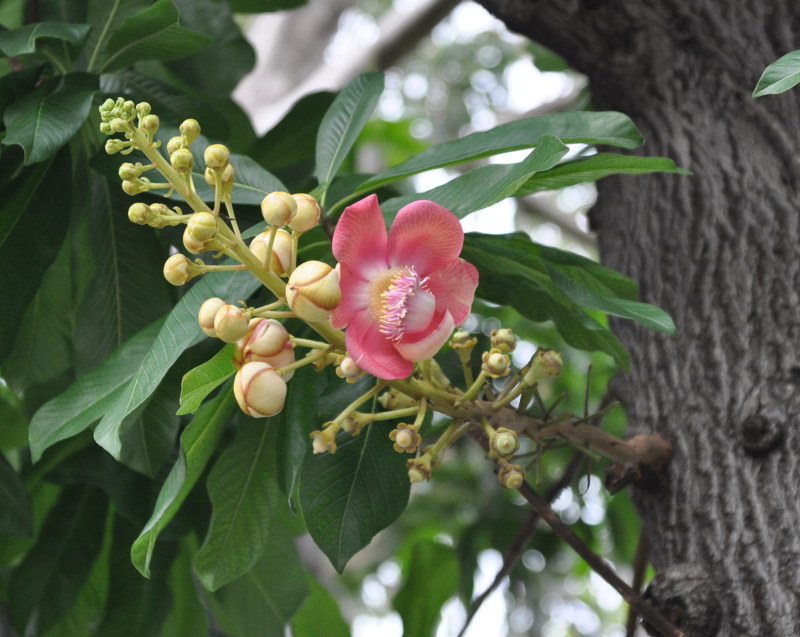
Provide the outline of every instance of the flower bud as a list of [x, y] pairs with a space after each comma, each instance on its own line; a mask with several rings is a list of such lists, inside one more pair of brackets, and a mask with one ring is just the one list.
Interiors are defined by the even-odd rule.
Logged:
[[[282, 229], [278, 229], [273, 244], [272, 255], [270, 261], [269, 268], [277, 275], [282, 276], [286, 274], [290, 266], [291, 260], [292, 239], [290, 233]], [[250, 245], [250, 249], [263, 265], [264, 264], [269, 243], [270, 232], [264, 232], [253, 238]]]
[[518, 450], [519, 446], [519, 440], [515, 431], [502, 427], [497, 430], [492, 438], [490, 443], [491, 449], [497, 456], [502, 458], [510, 456]]
[[164, 265], [163, 272], [165, 279], [171, 284], [175, 286], [179, 286], [184, 284], [190, 280], [196, 273], [194, 270], [194, 265], [184, 254], [174, 254], [167, 259]]
[[409, 479], [411, 483], [414, 483], [431, 480], [433, 465], [432, 467], [431, 456], [427, 454], [423, 454], [422, 456], [408, 460], [407, 464]]
[[227, 343], [234, 343], [245, 336], [247, 334], [249, 321], [245, 313], [240, 307], [229, 304], [225, 304], [219, 308], [214, 318], [213, 325], [214, 330], [218, 338]]
[[498, 480], [502, 486], [508, 489], [519, 489], [525, 480], [526, 474], [525, 470], [519, 465], [513, 464], [506, 462], [499, 463], [500, 469], [498, 473]]
[[335, 453], [337, 448], [335, 441], [335, 436], [338, 428], [328, 426], [320, 430], [313, 431], [309, 435], [313, 441], [312, 446], [314, 454], [329, 453]]
[[234, 182], [235, 174], [235, 170], [232, 164], [228, 163], [225, 167], [222, 172], [221, 179], [223, 186], [230, 188]]
[[394, 443], [394, 450], [399, 453], [415, 453], [422, 440], [416, 427], [406, 423], [400, 423], [395, 429], [390, 432], [389, 437]]
[[208, 168], [217, 169], [224, 168], [229, 162], [230, 156], [230, 152], [228, 148], [221, 144], [213, 144], [208, 146], [204, 152], [204, 159], [205, 163]]
[[182, 147], [182, 138], [179, 136], [173, 136], [167, 143], [167, 151], [169, 155], [171, 155]]
[[482, 370], [486, 372], [490, 377], [495, 378], [506, 376], [510, 370], [510, 363], [509, 358], [498, 349], [493, 349], [488, 352], [484, 352], [482, 359]]
[[246, 363], [236, 374], [234, 382], [234, 393], [238, 404], [245, 413], [255, 418], [272, 416], [283, 410], [287, 391], [286, 381], [267, 363], [254, 361]]
[[119, 139], [108, 139], [105, 144], [105, 152], [110, 155], [115, 154], [123, 150], [129, 146], [129, 143]]
[[147, 133], [151, 135], [158, 131], [159, 125], [159, 117], [153, 114], [150, 114], [140, 119], [140, 128]]
[[326, 319], [339, 304], [341, 297], [341, 292], [338, 272], [328, 264], [320, 261], [307, 261], [296, 268], [289, 278], [286, 289], [286, 299], [289, 306], [299, 317], [311, 322], [317, 322]]
[[184, 148], [180, 148], [170, 155], [170, 162], [173, 168], [180, 174], [187, 174], [191, 172], [194, 166], [194, 158], [190, 150]]
[[186, 137], [188, 143], [192, 143], [199, 135], [201, 131], [199, 123], [194, 119], [187, 119], [182, 122], [179, 128], [182, 135]]
[[100, 127], [99, 125], [100, 132], [104, 134], [109, 135], [113, 134], [114, 132], [109, 122], [101, 122]]
[[120, 179], [125, 180], [134, 180], [138, 178], [142, 172], [140, 167], [136, 167], [133, 163], [127, 162], [122, 164], [119, 168], [118, 173]]
[[189, 231], [188, 225], [184, 232], [182, 238], [184, 246], [189, 253], [194, 254], [200, 254], [208, 250], [207, 242], [197, 240]]
[[535, 353], [529, 364], [530, 368], [524, 376], [523, 381], [528, 387], [542, 380], [560, 375], [563, 366], [563, 362], [561, 354], [555, 350], [549, 349], [539, 348]]
[[506, 353], [514, 350], [516, 346], [517, 340], [513, 332], [510, 328], [503, 328], [492, 331], [490, 336], [492, 347]]
[[138, 116], [142, 118], [150, 114], [151, 110], [151, 105], [147, 102], [141, 102], [136, 104], [135, 108]]
[[262, 215], [268, 224], [279, 227], [286, 225], [291, 221], [297, 212], [297, 202], [289, 193], [278, 191], [267, 195], [262, 201], [261, 206]]
[[128, 124], [127, 120], [117, 117], [110, 121], [110, 125], [112, 130], [116, 133], [120, 133], [124, 132], [128, 130]]
[[400, 409], [417, 406], [419, 402], [394, 388], [390, 387], [387, 391], [380, 395], [377, 400], [382, 405], [384, 409], [391, 410]]
[[196, 240], [200, 242], [206, 242], [212, 239], [216, 236], [218, 230], [217, 219], [212, 213], [206, 212], [196, 212], [190, 218], [187, 224], [186, 232], [192, 236]]
[[141, 181], [142, 180], [137, 179], [135, 180], [123, 180], [121, 186], [123, 191], [127, 194], [132, 196], [148, 190]]
[[252, 360], [261, 360], [278, 355], [283, 351], [287, 344], [291, 347], [290, 336], [283, 324], [273, 319], [257, 318], [250, 321], [247, 334], [241, 344], [243, 355], [257, 357]]
[[358, 366], [353, 358], [348, 356], [344, 357], [336, 368], [336, 373], [340, 378], [344, 378], [350, 383], [354, 382], [359, 378], [364, 375], [365, 371]]
[[210, 337], [218, 337], [214, 327], [214, 322], [216, 315], [221, 308], [226, 305], [225, 301], [217, 297], [212, 297], [203, 302], [198, 312], [198, 320], [201, 330]]
[[476, 346], [478, 339], [462, 329], [457, 329], [452, 336], [449, 345], [456, 350], [470, 350]]
[[130, 221], [139, 225], [144, 225], [149, 224], [152, 218], [158, 215], [147, 204], [140, 202], [130, 205], [128, 212], [128, 217]]
[[306, 232], [312, 229], [318, 225], [321, 212], [320, 206], [315, 198], [308, 194], [301, 193], [292, 195], [296, 203], [297, 207], [297, 212], [288, 224], [291, 229], [297, 232]]

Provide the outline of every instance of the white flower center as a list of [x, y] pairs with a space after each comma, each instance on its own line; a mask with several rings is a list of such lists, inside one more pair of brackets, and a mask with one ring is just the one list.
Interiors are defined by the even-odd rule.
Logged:
[[372, 306], [379, 324], [379, 330], [388, 340], [396, 342], [401, 340], [406, 333], [414, 333], [425, 329], [431, 322], [435, 309], [435, 298], [428, 288], [428, 277], [421, 278], [412, 266], [405, 266], [401, 268], [394, 268], [386, 273], [390, 276], [383, 277], [375, 282], [379, 285], [374, 298], [380, 301]]

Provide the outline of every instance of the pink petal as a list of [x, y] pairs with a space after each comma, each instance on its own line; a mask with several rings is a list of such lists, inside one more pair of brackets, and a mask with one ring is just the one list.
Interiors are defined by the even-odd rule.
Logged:
[[371, 195], [345, 209], [335, 228], [332, 243], [333, 254], [339, 262], [348, 265], [353, 273], [366, 280], [372, 279], [378, 269], [387, 269], [386, 248], [387, 236], [385, 223], [378, 202], [377, 196]]
[[413, 364], [401, 356], [392, 344], [378, 330], [378, 324], [368, 308], [355, 315], [351, 321], [346, 331], [346, 345], [348, 353], [360, 367], [377, 378], [388, 380], [407, 378], [413, 370]]
[[458, 257], [462, 248], [464, 235], [459, 221], [449, 210], [433, 202], [422, 200], [404, 206], [398, 213], [390, 230], [387, 249], [391, 266], [414, 266], [420, 274], [427, 275], [432, 269]]
[[479, 278], [477, 269], [470, 263], [460, 258], [451, 262], [444, 267], [429, 273], [428, 287], [436, 298], [437, 311], [448, 310], [452, 315], [456, 327], [465, 321], [470, 312]]
[[394, 344], [394, 346], [403, 358], [409, 361], [418, 361], [429, 358], [435, 355], [448, 339], [452, 333], [455, 325], [453, 318], [450, 312], [446, 311], [437, 326], [431, 331], [426, 333], [421, 339], [414, 342], [402, 341]]
[[369, 302], [369, 283], [353, 274], [348, 266], [339, 263], [338, 267], [341, 292], [341, 301], [331, 316], [332, 326], [338, 329], [346, 327], [357, 313], [365, 309]]

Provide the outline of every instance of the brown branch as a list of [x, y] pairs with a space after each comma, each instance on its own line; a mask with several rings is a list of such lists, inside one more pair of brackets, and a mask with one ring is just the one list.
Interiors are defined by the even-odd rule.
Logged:
[[[642, 528], [633, 561], [634, 575], [632, 587], [637, 594], [641, 594], [646, 568], [648, 563], [649, 549], [650, 551], [649, 539], [644, 529]], [[626, 637], [634, 637], [637, 625], [638, 614], [633, 606], [629, 606], [629, 610], [626, 625]]]

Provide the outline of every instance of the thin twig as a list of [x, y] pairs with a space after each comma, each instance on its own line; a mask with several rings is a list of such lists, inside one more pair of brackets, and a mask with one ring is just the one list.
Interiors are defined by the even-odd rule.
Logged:
[[[638, 594], [641, 593], [647, 565], [650, 547], [649, 543], [649, 539], [644, 529], [642, 529], [639, 538], [633, 562], [634, 575], [632, 585], [633, 590]], [[626, 625], [626, 637], [634, 637], [637, 625], [638, 614], [632, 605], [629, 608]]]

